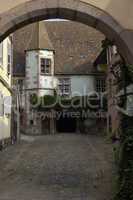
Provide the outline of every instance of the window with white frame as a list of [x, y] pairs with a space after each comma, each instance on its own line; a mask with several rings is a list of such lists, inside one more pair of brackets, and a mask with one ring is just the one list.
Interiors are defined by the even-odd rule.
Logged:
[[3, 64], [3, 43], [0, 43], [0, 66], [4, 65]]
[[51, 59], [45, 58], [40, 58], [40, 64], [41, 74], [49, 74], [50, 76], [51, 72]]
[[3, 117], [4, 115], [4, 98], [2, 93], [0, 91], [0, 117]]
[[59, 95], [64, 96], [69, 96], [70, 95], [71, 87], [70, 78], [59, 78], [59, 83], [58, 87], [59, 91]]
[[12, 46], [10, 42], [8, 42], [7, 47], [8, 48], [7, 51], [7, 74], [10, 75], [11, 73], [12, 57]]
[[100, 93], [103, 92], [107, 91], [106, 90], [106, 82], [104, 78], [97, 78], [96, 81], [96, 91]]

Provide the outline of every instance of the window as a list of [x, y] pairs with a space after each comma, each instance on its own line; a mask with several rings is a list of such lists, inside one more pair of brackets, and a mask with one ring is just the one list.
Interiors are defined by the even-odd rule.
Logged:
[[40, 65], [41, 69], [41, 74], [51, 74], [51, 59], [41, 58], [40, 60], [40, 64], [41, 66]]
[[4, 116], [4, 98], [1, 92], [0, 94], [0, 117]]
[[3, 62], [3, 43], [0, 43], [0, 66], [2, 66]]
[[7, 65], [7, 72], [9, 76], [11, 74], [11, 70], [12, 58], [11, 60], [12, 56], [12, 48], [11, 43], [8, 42], [8, 49], [7, 62], [8, 62]]
[[11, 58], [9, 54], [8, 56], [8, 64], [7, 71], [9, 76], [11, 72], [11, 70], [10, 72], [11, 68]]
[[105, 79], [101, 78], [100, 78], [96, 80], [96, 91], [102, 93], [100, 92], [105, 92], [106, 90], [106, 84]]
[[10, 96], [5, 96], [4, 99], [4, 114], [7, 116], [11, 115], [11, 111], [12, 101], [12, 97]]
[[70, 94], [70, 78], [60, 78], [59, 81], [59, 95], [64, 96], [69, 96]]

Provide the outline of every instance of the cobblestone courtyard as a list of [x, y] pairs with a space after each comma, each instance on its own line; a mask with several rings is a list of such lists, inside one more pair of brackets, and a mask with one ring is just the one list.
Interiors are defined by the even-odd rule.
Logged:
[[47, 136], [31, 138], [29, 141], [23, 141], [20, 145], [16, 145], [9, 147], [4, 151], [0, 153], [0, 164], [1, 168], [0, 173], [0, 200], [110, 200], [112, 187], [113, 167], [112, 149], [110, 144], [107, 143], [104, 137], [70, 134], [61, 134], [63, 135]]

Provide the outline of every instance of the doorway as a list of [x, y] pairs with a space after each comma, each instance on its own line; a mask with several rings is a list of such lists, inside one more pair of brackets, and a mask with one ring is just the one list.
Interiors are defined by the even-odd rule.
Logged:
[[42, 135], [46, 135], [50, 134], [50, 119], [46, 118], [47, 119], [43, 119], [41, 122], [42, 128]]
[[60, 133], [75, 133], [77, 129], [77, 120], [74, 118], [69, 117], [65, 117], [61, 116], [59, 120], [56, 120], [56, 131]]

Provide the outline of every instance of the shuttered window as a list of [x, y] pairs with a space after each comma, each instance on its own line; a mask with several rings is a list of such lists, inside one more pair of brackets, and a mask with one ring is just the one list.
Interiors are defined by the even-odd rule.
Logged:
[[0, 117], [4, 116], [4, 99], [2, 93], [0, 93]]
[[3, 64], [3, 43], [0, 43], [0, 66], [4, 65]]
[[8, 42], [8, 48], [7, 53], [8, 51], [7, 60], [7, 72], [9, 76], [11, 74], [11, 70], [12, 58], [12, 48], [11, 43]]
[[12, 97], [10, 96], [6, 96], [4, 99], [4, 114], [6, 115], [10, 115], [11, 113]]

